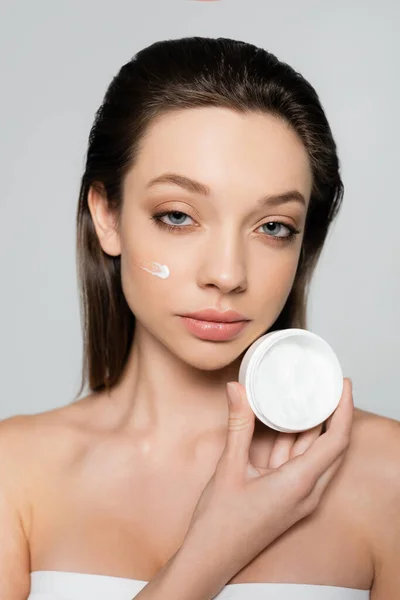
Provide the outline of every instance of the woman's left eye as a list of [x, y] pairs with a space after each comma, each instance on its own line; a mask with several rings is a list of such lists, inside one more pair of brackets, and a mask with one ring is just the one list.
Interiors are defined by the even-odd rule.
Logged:
[[[299, 231], [283, 223], [275, 221], [271, 222], [267, 222], [260, 226], [260, 228], [269, 227], [268, 231], [264, 230], [264, 232], [274, 237], [286, 239], [289, 238]], [[281, 235], [278, 234], [282, 232], [282, 228], [287, 230], [289, 233]]]

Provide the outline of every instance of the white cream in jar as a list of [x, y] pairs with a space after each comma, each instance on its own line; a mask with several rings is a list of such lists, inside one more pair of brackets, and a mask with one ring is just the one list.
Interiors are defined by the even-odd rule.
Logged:
[[244, 385], [250, 406], [258, 419], [268, 426], [276, 430], [286, 432], [300, 432], [321, 424], [333, 413], [339, 403], [343, 387], [343, 376], [339, 360], [330, 345], [319, 336], [307, 330], [293, 328], [271, 332], [262, 336], [249, 347], [242, 360], [239, 371], [239, 382]]

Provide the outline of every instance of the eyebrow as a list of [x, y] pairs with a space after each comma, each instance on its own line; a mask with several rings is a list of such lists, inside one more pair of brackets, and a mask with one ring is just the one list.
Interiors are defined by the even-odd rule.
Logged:
[[[175, 173], [165, 173], [147, 182], [146, 189], [162, 184], [176, 185], [192, 193], [195, 193], [207, 197], [211, 196], [211, 190], [207, 185], [182, 175]], [[274, 206], [296, 201], [306, 207], [306, 202], [304, 196], [297, 190], [290, 190], [281, 194], [267, 195], [259, 199], [257, 203], [261, 206], [266, 204]]]

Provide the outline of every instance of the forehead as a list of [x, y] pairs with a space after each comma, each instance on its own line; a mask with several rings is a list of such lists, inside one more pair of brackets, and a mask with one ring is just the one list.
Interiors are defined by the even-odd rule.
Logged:
[[307, 197], [311, 194], [312, 176], [307, 152], [297, 134], [283, 121], [271, 115], [253, 112], [241, 113], [226, 108], [214, 107], [203, 107], [192, 109], [185, 109], [165, 114], [153, 121], [144, 136], [136, 163], [126, 179], [126, 186], [138, 188], [144, 187], [150, 179], [164, 172], [177, 172], [207, 184], [215, 194], [234, 189], [258, 195], [265, 192], [278, 193], [291, 189], [297, 189]]

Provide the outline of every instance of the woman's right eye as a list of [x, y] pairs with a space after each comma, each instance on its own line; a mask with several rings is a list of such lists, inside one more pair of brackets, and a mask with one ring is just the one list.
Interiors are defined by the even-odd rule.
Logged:
[[172, 219], [172, 223], [168, 223], [168, 224], [177, 225], [182, 225], [182, 216], [184, 220], [185, 216], [186, 217], [190, 218], [187, 214], [179, 211], [170, 211], [166, 213], [165, 212], [163, 216], [165, 216]]
[[[191, 219], [191, 217], [185, 213], [180, 211], [166, 211], [154, 215], [150, 218], [159, 226], [171, 230], [183, 229], [192, 224], [185, 224], [185, 218]], [[169, 222], [164, 220], [164, 218], [168, 218]], [[181, 225], [185, 225], [184, 227]]]

